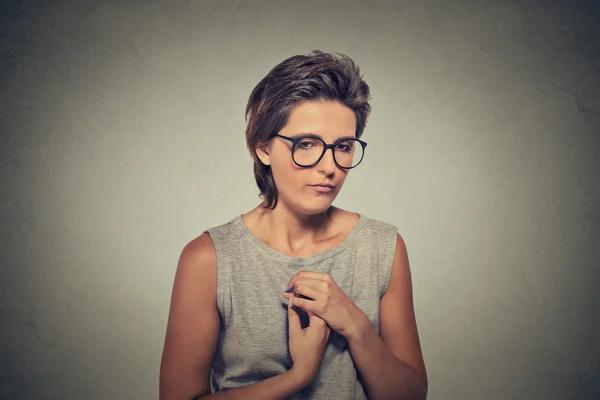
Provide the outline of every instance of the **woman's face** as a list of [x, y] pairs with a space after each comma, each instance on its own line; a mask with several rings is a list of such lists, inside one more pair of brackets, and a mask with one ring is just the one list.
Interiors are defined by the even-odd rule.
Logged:
[[[327, 210], [339, 192], [349, 171], [338, 167], [334, 161], [332, 151], [328, 150], [316, 166], [306, 168], [296, 165], [292, 158], [292, 142], [279, 137], [274, 137], [265, 148], [256, 150], [264, 164], [270, 164], [279, 196], [278, 201], [287, 207], [305, 214], [317, 214]], [[305, 101], [296, 105], [290, 114], [288, 122], [278, 134], [292, 138], [309, 134], [317, 135], [324, 140], [328, 145], [343, 137], [355, 137], [356, 121], [354, 111], [338, 102], [328, 101]], [[328, 192], [313, 186], [324, 183], [334, 185], [333, 189]]]

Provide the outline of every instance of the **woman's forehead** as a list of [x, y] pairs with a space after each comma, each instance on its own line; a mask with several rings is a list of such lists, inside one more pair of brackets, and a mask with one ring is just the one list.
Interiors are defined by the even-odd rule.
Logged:
[[282, 133], [295, 136], [302, 133], [308, 133], [316, 135], [329, 140], [341, 137], [354, 137], [356, 128], [356, 118], [354, 113], [349, 107], [345, 106], [338, 102], [330, 101], [305, 101], [295, 106], [290, 113], [286, 126], [281, 131]]

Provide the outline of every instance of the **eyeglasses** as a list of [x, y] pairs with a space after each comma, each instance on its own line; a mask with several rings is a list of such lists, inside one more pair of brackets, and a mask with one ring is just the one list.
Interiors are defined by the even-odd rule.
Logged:
[[361, 140], [353, 138], [343, 138], [338, 140], [332, 144], [327, 144], [321, 139], [315, 136], [301, 136], [292, 138], [278, 134], [274, 135], [292, 143], [292, 157], [295, 164], [301, 167], [312, 167], [319, 163], [328, 149], [332, 150], [334, 161], [339, 168], [346, 169], [350, 169], [355, 167], [362, 161], [367, 143]]

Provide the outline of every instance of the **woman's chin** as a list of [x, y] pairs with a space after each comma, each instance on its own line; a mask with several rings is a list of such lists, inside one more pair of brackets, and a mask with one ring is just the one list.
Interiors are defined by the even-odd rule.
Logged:
[[285, 202], [292, 208], [305, 215], [314, 215], [321, 214], [327, 211], [331, 206], [333, 202], [336, 197], [337, 193], [334, 195], [321, 196], [317, 196], [311, 195], [312, 196], [301, 195], [294, 198], [289, 198]]
[[313, 214], [311, 215], [320, 214], [326, 212], [331, 206], [335, 197], [329, 197], [327, 198], [322, 197], [318, 198], [314, 198], [301, 205], [304, 210], [306, 210], [306, 214]]

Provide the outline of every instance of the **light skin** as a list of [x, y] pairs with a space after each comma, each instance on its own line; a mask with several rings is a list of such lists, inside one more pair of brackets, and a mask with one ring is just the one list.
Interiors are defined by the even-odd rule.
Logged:
[[398, 235], [389, 287], [380, 302], [380, 331], [378, 335], [369, 319], [335, 283], [333, 279], [327, 274], [309, 271], [301, 271], [292, 277], [288, 283], [288, 289], [294, 288], [293, 292], [283, 294], [292, 304], [323, 319], [331, 328], [347, 338], [351, 354], [359, 372], [369, 398], [376, 399], [398, 398], [403, 399], [425, 399], [427, 394], [427, 375], [420, 346], [413, 305], [411, 277], [406, 247], [402, 237]]
[[[244, 221], [255, 234], [269, 245], [282, 253], [302, 257], [316, 253], [318, 248], [327, 247], [330, 240], [342, 239], [349, 226], [357, 222], [358, 215], [331, 207], [333, 201], [341, 189], [350, 170], [339, 168], [334, 161], [332, 152], [328, 150], [316, 166], [309, 168], [300, 167], [295, 164], [291, 156], [292, 145], [289, 141], [276, 137], [265, 144], [259, 144], [256, 149], [258, 156], [264, 165], [270, 165], [279, 195], [277, 207], [273, 210], [268, 210], [258, 207], [244, 215]], [[303, 102], [296, 106], [290, 114], [287, 123], [279, 133], [284, 136], [295, 137], [303, 133], [312, 133], [320, 136], [327, 143], [332, 143], [341, 137], [354, 137], [356, 126], [355, 116], [352, 110], [336, 102]], [[330, 193], [320, 193], [308, 186], [324, 182], [333, 184], [335, 188]], [[338, 218], [343, 221], [344, 226], [340, 228]]]
[[[379, 335], [367, 317], [335, 283], [329, 275], [303, 270], [289, 279], [288, 286], [293, 292], [282, 295], [289, 299], [289, 343], [293, 366], [288, 372], [254, 384], [210, 395], [209, 376], [217, 344], [220, 325], [216, 302], [216, 255], [208, 234], [203, 234], [185, 247], [180, 260], [174, 286], [161, 367], [161, 399], [177, 399], [203, 395], [213, 398], [257, 398], [270, 399], [287, 398], [313, 380], [319, 370], [323, 354], [332, 328], [347, 338], [351, 353], [369, 398], [425, 399], [427, 387], [427, 378], [417, 331], [412, 299], [412, 285], [406, 247], [399, 234], [389, 288], [381, 300]], [[271, 167], [279, 195], [277, 208], [270, 210], [259, 206], [242, 216], [244, 222], [259, 239], [280, 253], [298, 257], [307, 257], [334, 247], [343, 241], [358, 221], [358, 215], [332, 206], [349, 172], [334, 163], [332, 152], [328, 150], [316, 167], [304, 168], [295, 165], [291, 156], [291, 143], [279, 137], [259, 145], [256, 150], [261, 161]], [[286, 125], [279, 133], [290, 138], [304, 132], [320, 135], [326, 143], [332, 143], [341, 137], [353, 136], [356, 129], [355, 116], [351, 109], [337, 102], [311, 102], [299, 103], [292, 111]], [[297, 310], [303, 308], [310, 316], [310, 326], [302, 330]], [[317, 192], [310, 185], [324, 182], [336, 185], [330, 193]]]

